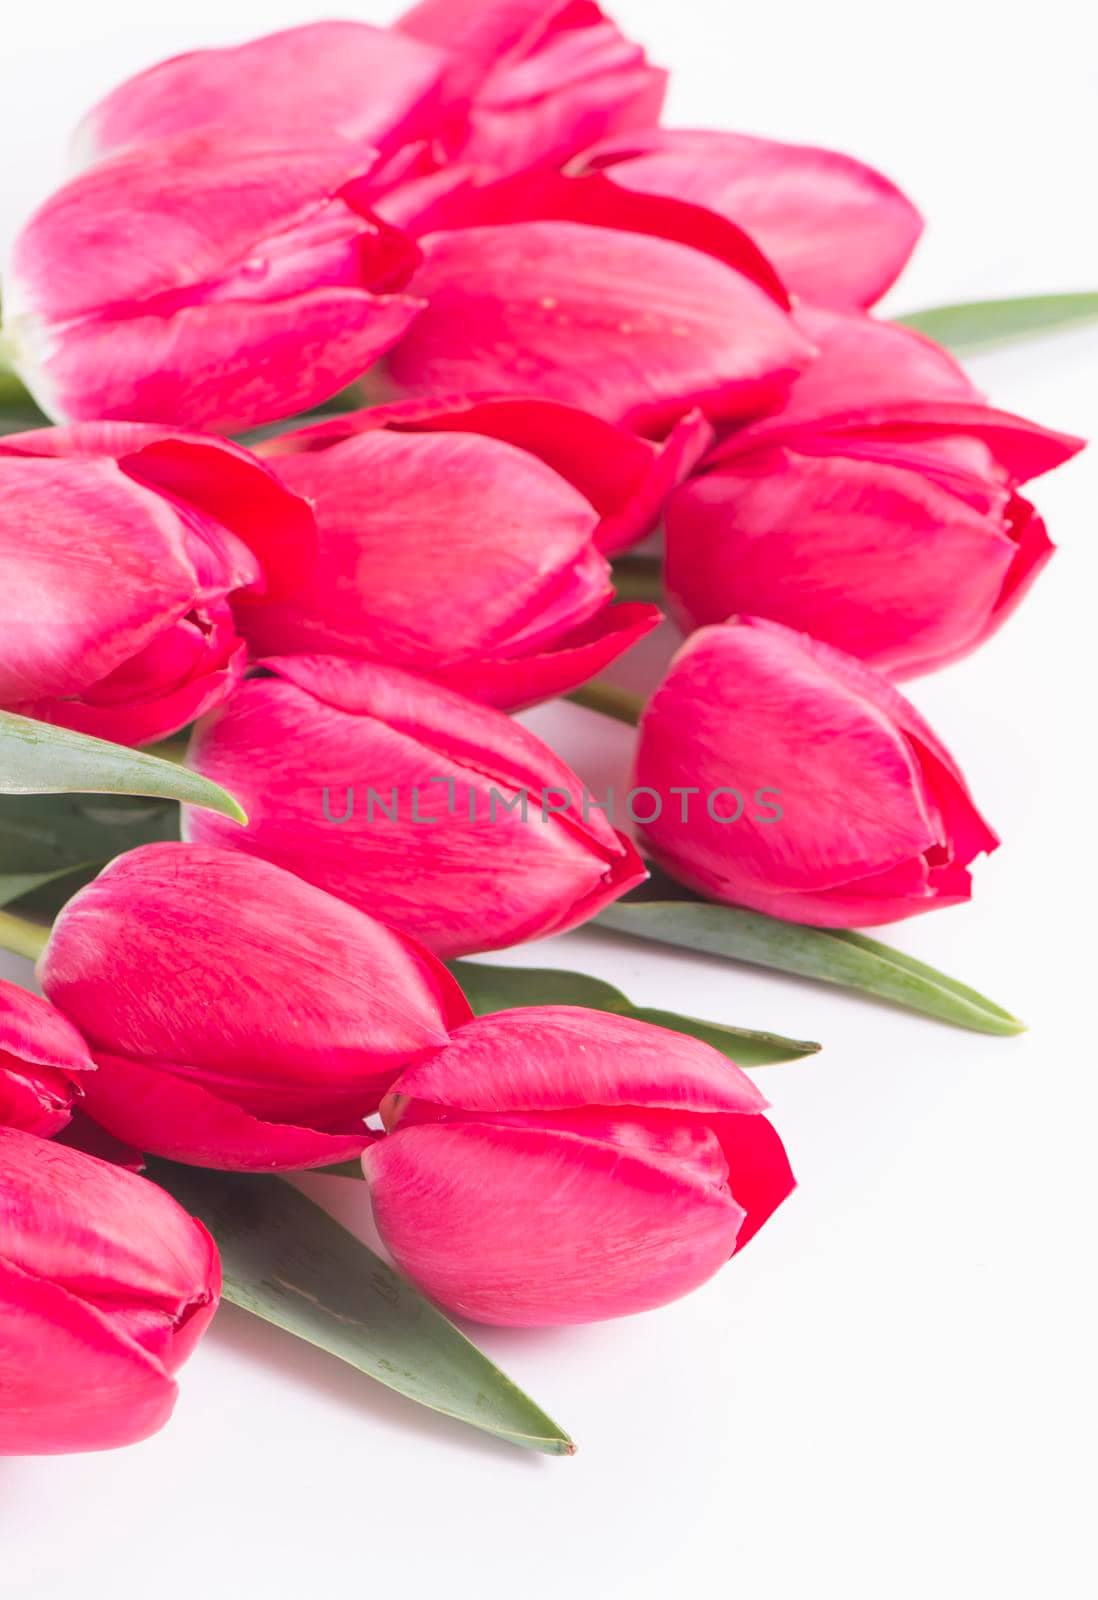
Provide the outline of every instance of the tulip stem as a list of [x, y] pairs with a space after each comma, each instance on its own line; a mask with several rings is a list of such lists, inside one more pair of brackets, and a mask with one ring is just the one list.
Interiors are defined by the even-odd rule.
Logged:
[[10, 408], [28, 404], [30, 400], [27, 390], [14, 370], [9, 343], [3, 332], [0, 332], [0, 407]]
[[619, 601], [638, 601], [659, 602], [663, 599], [662, 563], [658, 557], [642, 557], [622, 557], [612, 564], [612, 580]]
[[189, 742], [188, 738], [176, 738], [164, 740], [144, 747], [142, 753], [173, 764], [181, 766], [185, 765]]
[[632, 726], [637, 725], [645, 704], [643, 697], [612, 683], [596, 679], [570, 692], [566, 697], [570, 701]]
[[0, 911], [0, 948], [35, 962], [44, 950], [49, 937], [49, 929], [8, 912]]

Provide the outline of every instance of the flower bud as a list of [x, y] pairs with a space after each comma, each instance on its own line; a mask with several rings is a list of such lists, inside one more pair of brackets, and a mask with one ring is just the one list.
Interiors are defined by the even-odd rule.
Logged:
[[250, 852], [283, 866], [409, 934], [444, 957], [502, 947], [572, 929], [645, 878], [643, 863], [574, 773], [534, 735], [499, 711], [390, 667], [328, 657], [293, 656], [266, 661], [279, 677], [248, 680], [217, 715], [198, 725], [188, 760], [196, 770], [229, 788], [249, 813], [248, 827], [222, 827], [213, 813], [188, 807], [184, 824], [187, 837]]
[[384, 1109], [390, 1130], [362, 1158], [379, 1232], [398, 1265], [434, 1298], [457, 1314], [509, 1326], [575, 1323], [628, 1314], [668, 1303], [703, 1283], [756, 1232], [794, 1186], [784, 1148], [763, 1112], [767, 1103], [748, 1077], [709, 1045], [644, 1022], [574, 1007], [537, 1007], [481, 1017], [456, 1031], [449, 1046], [411, 1065], [397, 1081]]
[[79, 1078], [95, 1068], [82, 1036], [52, 1005], [15, 984], [0, 980], [0, 1124], [49, 1138], [69, 1124], [74, 1102], [80, 1095]]
[[161, 1189], [134, 1174], [71, 1148], [0, 1126], [0, 1372], [0, 1455], [99, 1450], [140, 1441], [165, 1424], [178, 1394], [174, 1374], [194, 1348], [216, 1309], [221, 1283], [218, 1255], [208, 1232]]
[[449, 1026], [467, 1019], [470, 1011], [454, 980], [432, 956], [413, 941], [275, 866], [244, 854], [205, 846], [166, 843], [144, 846], [118, 858], [63, 908], [40, 963], [45, 993], [87, 1038], [98, 1068], [89, 1078], [85, 1104], [95, 1121], [128, 1146], [195, 1165], [242, 1170], [290, 1170], [339, 1162], [359, 1154], [372, 1136], [364, 1124], [407, 1059], [445, 1043]]
[[641, 718], [634, 782], [660, 791], [689, 795], [682, 810], [667, 806], [641, 829], [646, 851], [678, 880], [709, 898], [819, 927], [856, 927], [884, 923], [970, 898], [969, 864], [977, 854], [996, 849], [998, 838], [979, 815], [957, 764], [915, 709], [882, 675], [827, 645], [772, 622], [749, 617], [701, 630], [687, 641]]

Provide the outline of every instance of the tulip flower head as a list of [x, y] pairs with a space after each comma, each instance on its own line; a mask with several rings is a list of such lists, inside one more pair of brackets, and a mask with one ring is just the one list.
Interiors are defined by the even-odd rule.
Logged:
[[827, 927], [858, 927], [893, 921], [971, 897], [969, 866], [976, 855], [996, 849], [999, 840], [977, 811], [958, 766], [913, 706], [883, 676], [830, 646], [777, 624], [751, 617], [700, 630], [687, 641], [642, 716], [634, 770], [635, 784], [675, 798], [641, 826], [645, 851], [678, 880], [713, 900], [740, 905], [783, 919]]
[[71, 180], [40, 207], [17, 239], [5, 288], [5, 328], [20, 375], [45, 411], [56, 420], [129, 419], [229, 433], [315, 406], [353, 381], [410, 326], [423, 302], [403, 294], [419, 256], [411, 240], [355, 203], [353, 185], [371, 171], [377, 158], [336, 137], [326, 143], [226, 143], [215, 134], [197, 133], [159, 140], [112, 157]]
[[437, 961], [413, 941], [275, 866], [243, 854], [198, 845], [164, 844], [142, 847], [118, 858], [63, 907], [40, 963], [41, 984], [52, 1002], [82, 1031], [96, 1062], [84, 1103], [93, 1119], [128, 1146], [191, 1164], [241, 1170], [286, 1170], [331, 1164], [358, 1155], [372, 1136], [364, 1125], [404, 1063], [421, 1051], [443, 1045], [450, 1026], [468, 1019], [469, 1009], [455, 982]]
[[[647, 531], [665, 494], [709, 431], [699, 415], [684, 422], [662, 450], [572, 408], [536, 400], [396, 405], [354, 413], [272, 440], [262, 451], [289, 488], [312, 503], [317, 517], [320, 551], [309, 580], [283, 601], [249, 607], [240, 621], [257, 656], [334, 652], [419, 672], [479, 700], [512, 710], [566, 692], [602, 670], [660, 622], [659, 608], [646, 604], [611, 605], [614, 593], [602, 540], [617, 548]], [[603, 516], [583, 490], [599, 498]]]
[[220, 713], [198, 724], [187, 759], [194, 769], [231, 789], [248, 812], [249, 826], [222, 828], [212, 811], [184, 809], [185, 836], [271, 860], [410, 935], [443, 957], [502, 947], [574, 928], [646, 877], [634, 848], [590, 801], [578, 777], [534, 735], [497, 710], [390, 667], [332, 657], [289, 656], [263, 662], [276, 676], [246, 681]]
[[178, 1393], [174, 1374], [191, 1353], [216, 1310], [221, 1284], [219, 1258], [207, 1231], [161, 1189], [122, 1168], [25, 1132], [0, 1126], [0, 1372], [0, 1455], [100, 1450], [140, 1441], [159, 1429], [169, 1418]]
[[651, 127], [604, 140], [575, 159], [567, 169], [574, 174], [602, 172], [617, 185], [640, 193], [675, 197], [722, 215], [748, 231], [774, 265], [788, 289], [805, 303], [863, 309], [880, 298], [901, 272], [922, 232], [922, 217], [897, 187], [875, 170], [843, 153], [722, 131]]
[[0, 706], [117, 742], [143, 744], [175, 731], [225, 696], [243, 671], [245, 650], [234, 623], [229, 597], [243, 604], [261, 592], [272, 600], [297, 587], [313, 559], [316, 532], [311, 510], [258, 461], [228, 441], [139, 424], [83, 424], [10, 435], [0, 441], [0, 551], [6, 586], [4, 637], [0, 655]]
[[411, 165], [420, 176], [457, 163], [462, 171], [494, 178], [530, 166], [560, 161], [609, 134], [657, 122], [668, 77], [589, 0], [424, 0], [389, 29], [349, 20], [316, 22], [275, 32], [236, 46], [195, 51], [168, 59], [120, 84], [84, 118], [77, 137], [78, 154], [86, 164], [169, 137], [198, 132], [239, 139], [313, 140], [329, 135], [394, 158], [387, 171], [403, 176]]
[[626, 38], [593, 0], [421, 0], [396, 24], [401, 33], [449, 52], [451, 64], [444, 81], [442, 100], [449, 113], [440, 135], [448, 157], [474, 170], [498, 175], [564, 159], [611, 132], [654, 125], [658, 121], [666, 91], [668, 73], [648, 63], [642, 47]]
[[437, 112], [438, 90], [449, 63], [448, 53], [399, 30], [348, 20], [315, 22], [275, 32], [237, 46], [193, 51], [165, 60], [121, 83], [85, 116], [76, 137], [77, 151], [87, 166], [128, 149], [139, 151], [154, 141], [198, 132], [235, 141], [282, 139], [312, 143], [319, 137], [338, 137], [361, 148], [386, 153], [403, 142], [430, 133]]
[[80, 1097], [80, 1078], [95, 1068], [83, 1037], [52, 1005], [14, 984], [0, 980], [0, 1127], [12, 1127], [48, 1138], [68, 1125], [75, 1100]]
[[417, 1061], [400, 1076], [383, 1111], [389, 1130], [362, 1158], [379, 1232], [398, 1265], [430, 1295], [455, 1313], [506, 1326], [583, 1322], [632, 1313], [668, 1303], [703, 1283], [758, 1230], [794, 1186], [782, 1143], [763, 1113], [767, 1103], [748, 1077], [709, 1045], [637, 1020], [571, 1007], [537, 1007], [480, 1017], [456, 1031], [448, 1048]]
[[672, 495], [667, 511], [666, 588], [675, 614], [686, 628], [720, 621], [734, 612], [765, 616], [816, 636], [900, 679], [935, 669], [972, 651], [1010, 616], [1054, 551], [1043, 522], [1017, 485], [1062, 463], [1082, 448], [1082, 442], [990, 408], [949, 355], [915, 332], [857, 315], [812, 310], [797, 317], [822, 354], [794, 385], [782, 407], [719, 444], [696, 475]]
[[424, 259], [411, 286], [429, 305], [378, 369], [395, 396], [422, 398], [450, 392], [540, 396], [570, 404], [655, 439], [696, 408], [717, 421], [740, 421], [773, 407], [815, 355], [811, 342], [792, 320], [785, 288], [750, 237], [729, 220], [678, 199], [628, 192], [598, 172], [577, 178], [550, 172], [457, 193], [434, 210], [429, 231], [418, 238]]

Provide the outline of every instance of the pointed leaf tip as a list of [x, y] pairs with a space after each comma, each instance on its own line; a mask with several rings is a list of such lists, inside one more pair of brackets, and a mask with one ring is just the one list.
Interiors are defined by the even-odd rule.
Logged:
[[787, 922], [736, 907], [691, 898], [620, 901], [596, 916], [595, 924], [616, 932], [781, 971], [856, 990], [947, 1023], [988, 1034], [1011, 1037], [1025, 1030], [1013, 1015], [973, 989], [894, 948], [852, 930], [825, 929]]
[[135, 795], [179, 801], [212, 810], [246, 825], [247, 815], [235, 799], [220, 786], [186, 768], [148, 753], [5, 711], [0, 711], [0, 793], [12, 795], [74, 793]]
[[221, 1252], [225, 1299], [319, 1348], [412, 1401], [523, 1448], [558, 1456], [575, 1454], [574, 1441], [405, 1278], [283, 1178], [262, 1174], [210, 1171], [149, 1158], [146, 1173], [206, 1225]]
[[821, 1047], [817, 1042], [791, 1039], [774, 1033], [740, 1028], [659, 1009], [634, 1005], [623, 992], [604, 980], [569, 970], [495, 966], [478, 961], [455, 961], [449, 964], [476, 1014], [530, 1006], [557, 1005], [581, 1006], [632, 1018], [693, 1037], [715, 1047], [740, 1067], [753, 1067], [792, 1061], [818, 1053]]

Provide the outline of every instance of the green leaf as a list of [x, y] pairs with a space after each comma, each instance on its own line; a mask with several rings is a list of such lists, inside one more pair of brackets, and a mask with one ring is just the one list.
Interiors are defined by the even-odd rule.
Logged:
[[18, 376], [5, 362], [3, 333], [0, 333], [0, 435], [42, 427], [50, 425], [50, 420], [37, 405]]
[[955, 304], [932, 308], [896, 318], [899, 323], [924, 333], [955, 352], [965, 353], [1051, 333], [1074, 325], [1098, 320], [1098, 291], [1033, 296]]
[[179, 839], [179, 807], [173, 802], [118, 795], [57, 794], [53, 795], [0, 795], [0, 874], [26, 873], [36, 876], [72, 871], [83, 864], [99, 865], [128, 850], [144, 844]]
[[235, 800], [217, 785], [191, 771], [152, 755], [0, 710], [0, 794], [106, 793], [158, 797], [204, 807], [244, 823], [247, 817]]
[[852, 931], [821, 929], [785, 922], [743, 909], [686, 899], [620, 901], [600, 913], [594, 923], [613, 931], [733, 959], [855, 989], [912, 1010], [974, 1031], [1009, 1036], [1024, 1031], [1024, 1024], [976, 991], [884, 944]]
[[740, 1066], [753, 1067], [798, 1059], [819, 1052], [819, 1044], [721, 1024], [661, 1010], [633, 1005], [621, 991], [603, 980], [573, 971], [494, 966], [478, 962], [454, 961], [450, 965], [477, 1015], [518, 1007], [548, 1005], [583, 1006], [641, 1020], [694, 1037], [715, 1047]]
[[75, 869], [67, 866], [55, 871], [20, 873], [0, 873], [0, 907], [12, 904], [62, 878], [68, 877]]
[[326, 1351], [413, 1401], [523, 1447], [559, 1455], [575, 1453], [571, 1439], [402, 1276], [284, 1180], [267, 1175], [214, 1172], [150, 1159], [147, 1174], [204, 1223], [220, 1247], [225, 1299]]

